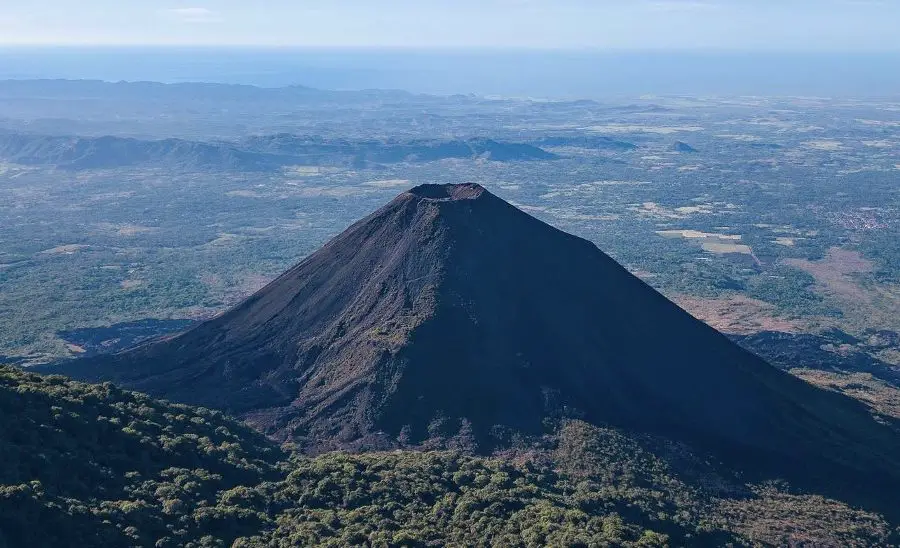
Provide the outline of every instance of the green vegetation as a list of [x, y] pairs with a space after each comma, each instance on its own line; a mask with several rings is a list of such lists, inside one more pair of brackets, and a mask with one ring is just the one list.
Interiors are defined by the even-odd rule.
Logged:
[[566, 424], [547, 450], [529, 449], [492, 458], [476, 457], [454, 452], [333, 453], [311, 458], [291, 453], [214, 411], [170, 404], [105, 385], [87, 385], [0, 366], [0, 546], [350, 546], [632, 546], [785, 544], [797, 540], [849, 546], [884, 545], [896, 534], [882, 518], [821, 497], [794, 494], [776, 486], [747, 487], [681, 447], [674, 447], [573, 421]]
[[751, 280], [747, 288], [747, 292], [751, 297], [772, 303], [778, 303], [781, 308], [801, 317], [821, 315], [832, 316], [840, 316], [840, 311], [827, 305], [824, 298], [812, 290], [814, 281], [813, 277], [804, 272], [784, 266], [777, 266], [769, 271], [768, 276], [758, 276]]
[[314, 460], [298, 459], [293, 470], [272, 496], [280, 511], [275, 521], [276, 528], [241, 545], [254, 546], [287, 546], [310, 545], [343, 546], [364, 544], [367, 540], [377, 546], [402, 545], [507, 546], [624, 545], [661, 546], [667, 537], [632, 523], [626, 523], [616, 513], [595, 511], [572, 494], [568, 484], [551, 470], [530, 465], [517, 465], [509, 461], [469, 457], [453, 453], [397, 453], [356, 455], [332, 454]]
[[159, 547], [197, 541], [213, 530], [224, 539], [256, 531], [261, 520], [254, 512], [223, 513], [216, 510], [217, 504], [246, 487], [277, 479], [283, 454], [261, 436], [213, 411], [160, 403], [142, 395], [124, 392], [111, 385], [86, 385], [70, 382], [60, 377], [43, 377], [3, 367], [0, 373], [0, 500], [0, 546], [102, 546], [151, 545], [159, 540]]
[[[875, 271], [859, 280], [896, 293], [897, 235], [893, 228], [845, 229], [837, 211], [854, 211], [867, 204], [897, 200], [886, 194], [894, 181], [885, 175], [871, 197], [858, 193], [837, 203], [838, 184], [814, 183], [797, 198], [791, 185], [766, 186], [771, 194], [715, 174], [685, 176], [635, 171], [632, 167], [585, 164], [586, 160], [565, 159], [551, 163], [480, 165], [459, 163], [397, 165], [378, 170], [318, 174], [299, 180], [286, 173], [251, 181], [241, 174], [222, 175], [144, 170], [93, 171], [77, 174], [37, 169], [0, 174], [0, 233], [0, 356], [30, 356], [35, 362], [72, 355], [58, 332], [151, 318], [195, 318], [220, 311], [258, 288], [348, 225], [403, 190], [366, 185], [374, 179], [409, 179], [410, 183], [475, 180], [556, 226], [592, 240], [632, 270], [650, 274], [647, 281], [666, 294], [716, 298], [736, 292], [775, 304], [782, 314], [797, 318], [831, 317], [848, 333], [858, 334], [868, 326], [900, 332], [897, 321], [871, 326], [849, 321], [848, 303], [836, 303], [812, 285], [808, 274], [783, 262], [790, 259], [820, 260], [831, 247], [857, 248], [875, 264]], [[705, 253], [699, 240], [664, 238], [658, 230], [684, 230], [741, 235], [761, 264], [745, 254]], [[644, 201], [654, 201], [679, 218], [648, 216], [629, 208]], [[699, 194], [707, 205], [733, 201], [740, 209], [709, 205], [708, 212], [676, 213], [678, 208], [694, 205]], [[599, 177], [626, 181], [659, 180], [653, 184], [594, 184], [586, 182]], [[786, 199], [825, 209], [826, 213], [807, 213]], [[889, 208], [883, 224], [896, 227], [896, 208]], [[872, 305], [857, 300], [856, 315], [865, 315]], [[772, 243], [781, 236], [793, 238], [793, 247]], [[249, 189], [259, 197], [228, 196]], [[516, 181], [515, 188], [498, 185], [497, 181]]]
[[[187, 93], [150, 84], [153, 102], [138, 96], [113, 97], [90, 82], [47, 92], [45, 83], [3, 84], [26, 86], [25, 100], [0, 101], [4, 129], [51, 135], [136, 135], [210, 142], [284, 133], [353, 140], [384, 136], [405, 140], [484, 137], [545, 147], [561, 157], [551, 162], [418, 161], [326, 169], [216, 172], [196, 162], [77, 171], [0, 162], [0, 360], [37, 363], [81, 353], [62, 332], [149, 318], [196, 318], [211, 315], [233, 304], [405, 188], [421, 183], [477, 182], [559, 228], [590, 239], [667, 295], [727, 300], [736, 295], [765, 301], [743, 317], [739, 304], [732, 323], [787, 318], [800, 330], [836, 327], [861, 339], [854, 349], [900, 365], [900, 345], [868, 343], [870, 329], [885, 331], [885, 341], [900, 332], [900, 204], [897, 183], [899, 144], [887, 126], [864, 122], [890, 111], [890, 103], [778, 98], [635, 101], [635, 111], [600, 108], [596, 103], [415, 96], [398, 92], [367, 92], [359, 96], [292, 92], [258, 99]], [[747, 486], [684, 450], [573, 422], [545, 449], [496, 460], [445, 453], [326, 455], [313, 459], [291, 454], [216, 412], [164, 404], [108, 386], [86, 386], [1, 369], [0, 382], [0, 545], [198, 545], [326, 543], [345, 545], [364, 536], [387, 544], [566, 543], [606, 544], [793, 543], [850, 546], [889, 545], [892, 529], [878, 516], [781, 486]], [[851, 373], [795, 372], [813, 383], [843, 391], [896, 418], [900, 408], [897, 387], [871, 376], [860, 377], [854, 361], [845, 359]], [[674, 229], [740, 236], [753, 255], [709, 253], [697, 239], [669, 239], [657, 233]], [[832, 248], [857, 250], [873, 269], [836, 277], [825, 259]], [[112, 328], [93, 346], [110, 349], [127, 337]], [[816, 262], [818, 278], [789, 264], [792, 259]], [[700, 153], [674, 154], [673, 142], [687, 139]], [[840, 150], [803, 144], [831, 139], [844, 143]]]
[[[200, 163], [165, 162], [76, 171], [0, 161], [0, 356], [42, 362], [78, 354], [58, 332], [152, 318], [194, 318], [211, 315], [236, 302], [400, 191], [420, 183], [476, 182], [558, 227], [591, 240], [666, 294], [720, 299], [734, 293], [767, 301], [783, 316], [832, 325], [859, 337], [868, 327], [900, 332], [897, 298], [900, 275], [900, 204], [896, 190], [898, 144], [885, 126], [864, 122], [891, 109], [889, 103], [755, 98], [752, 104], [731, 99], [664, 99], [601, 112], [596, 104], [465, 97], [439, 98], [392, 92], [367, 92], [362, 95], [321, 93], [232, 96], [227, 88], [197, 92], [152, 85], [155, 93], [168, 93], [165, 102], [134, 101], [146, 91], [58, 83], [58, 90], [28, 92], [29, 101], [0, 101], [2, 125], [11, 131], [55, 135], [178, 137], [204, 146], [247, 138], [257, 152], [284, 153], [300, 143], [356, 143], [389, 135], [400, 143], [482, 137], [544, 147], [561, 157], [551, 161], [508, 162], [460, 160], [421, 161], [435, 156], [416, 154], [401, 163], [275, 171], [212, 170]], [[818, 262], [833, 248], [858, 250], [874, 270], [847, 281], [872, 294], [872, 302], [887, 303], [875, 326], [864, 320], [873, 308], [871, 301], [825, 294], [802, 270], [787, 266], [789, 259]], [[753, 253], [710, 253], [697, 238], [670, 239], [657, 233], [676, 229], [737, 236]], [[329, 146], [316, 155], [322, 165], [335, 165], [343, 154]], [[679, 155], [671, 149], [676, 141], [690, 142], [700, 153]], [[16, 86], [39, 91], [46, 82], [1, 85], [0, 94]], [[825, 141], [842, 142], [841, 149], [809, 145]], [[39, 113], [59, 112], [52, 120]]]

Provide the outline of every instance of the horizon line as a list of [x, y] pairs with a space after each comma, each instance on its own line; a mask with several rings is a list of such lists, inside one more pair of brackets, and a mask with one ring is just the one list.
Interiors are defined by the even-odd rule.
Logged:
[[163, 43], [0, 43], [0, 50], [126, 50], [130, 49], [155, 50], [187, 50], [210, 51], [220, 50], [297, 51], [318, 51], [391, 52], [417, 51], [422, 52], [455, 52], [540, 53], [639, 54], [788, 54], [820, 54], [824, 55], [845, 54], [900, 54], [900, 48], [870, 49], [743, 48], [718, 48], [714, 47], [686, 48], [657, 47], [649, 48], [638, 48], [586, 46], [470, 45], [330, 45], [225, 43], [217, 44]]

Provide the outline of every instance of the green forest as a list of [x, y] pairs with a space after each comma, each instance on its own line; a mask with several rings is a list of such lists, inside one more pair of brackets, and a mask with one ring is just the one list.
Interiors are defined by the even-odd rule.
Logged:
[[560, 425], [558, 436], [545, 444], [489, 458], [450, 452], [331, 453], [309, 458], [276, 444], [216, 411], [166, 403], [110, 385], [88, 385], [0, 366], [0, 542], [0, 546], [301, 546], [572, 546], [777, 545], [800, 539], [850, 546], [886, 545], [897, 540], [897, 532], [881, 517], [818, 496], [796, 493], [782, 485], [744, 485], [691, 455], [678, 454], [680, 449], [574, 420]]

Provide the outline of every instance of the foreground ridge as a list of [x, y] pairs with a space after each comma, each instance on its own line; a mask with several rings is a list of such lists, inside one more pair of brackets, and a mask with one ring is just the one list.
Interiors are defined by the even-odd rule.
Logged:
[[88, 385], [0, 366], [0, 453], [4, 458], [0, 476], [0, 546], [334, 546], [473, 546], [500, 545], [520, 546], [575, 545], [650, 546], [794, 545], [884, 546], [896, 544], [896, 533], [883, 518], [822, 497], [791, 494], [770, 486], [743, 486], [742, 481], [714, 475], [686, 484], [697, 472], [686, 475], [649, 442], [612, 429], [595, 427], [580, 421], [565, 421], [553, 446], [503, 458], [472, 457], [456, 451], [417, 452], [330, 453], [313, 458], [292, 454], [216, 411], [167, 403], [105, 385]]

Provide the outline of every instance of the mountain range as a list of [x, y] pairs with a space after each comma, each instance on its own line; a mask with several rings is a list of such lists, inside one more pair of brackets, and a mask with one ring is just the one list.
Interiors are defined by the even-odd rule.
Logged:
[[256, 152], [294, 159], [302, 164], [330, 163], [335, 158], [353, 158], [354, 163], [365, 163], [386, 164], [402, 162], [426, 162], [446, 159], [487, 158], [495, 161], [546, 160], [555, 159], [555, 155], [530, 144], [502, 142], [484, 138], [474, 138], [463, 140], [443, 140], [423, 139], [406, 141], [390, 139], [380, 141], [368, 140], [328, 139], [318, 137], [305, 137], [288, 134], [251, 136], [239, 142], [242, 148]]
[[149, 140], [114, 136], [91, 137], [38, 135], [0, 131], [0, 160], [23, 165], [50, 166], [68, 170], [111, 169], [126, 167], [159, 167], [192, 171], [273, 171], [296, 165], [360, 166], [409, 162], [425, 162], [449, 159], [488, 159], [497, 161], [549, 160], [557, 156], [529, 144], [501, 142], [489, 139], [386, 141], [356, 141], [297, 136], [285, 134], [251, 137], [238, 142], [213, 141], [203, 142], [178, 139]]

